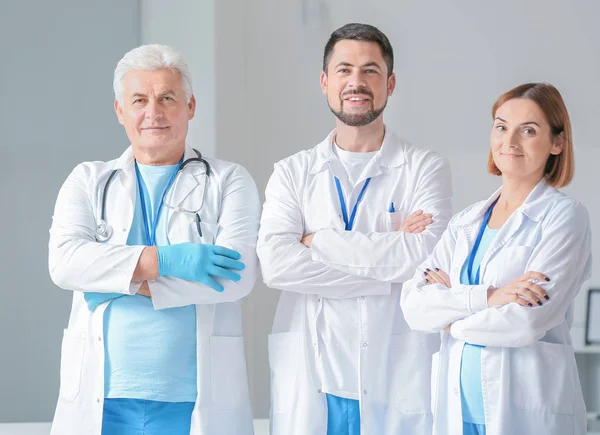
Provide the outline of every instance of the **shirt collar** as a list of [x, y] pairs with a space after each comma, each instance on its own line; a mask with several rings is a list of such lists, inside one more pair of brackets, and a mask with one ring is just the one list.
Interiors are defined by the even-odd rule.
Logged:
[[[401, 166], [406, 160], [404, 149], [405, 142], [398, 137], [385, 126], [385, 133], [382, 145], [379, 151], [375, 156], [380, 167], [388, 167], [388, 168]], [[333, 150], [333, 141], [336, 134], [335, 128], [321, 143], [316, 146], [310, 166], [309, 172], [313, 175], [320, 172], [325, 169], [331, 161], [337, 158]]]

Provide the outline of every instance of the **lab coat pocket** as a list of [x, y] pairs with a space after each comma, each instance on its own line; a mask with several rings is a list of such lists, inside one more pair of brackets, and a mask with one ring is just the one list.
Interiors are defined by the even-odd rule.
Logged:
[[244, 349], [243, 337], [211, 336], [210, 341], [211, 392], [211, 397], [214, 405], [221, 408], [228, 409], [237, 408], [250, 398], [247, 389], [247, 379]]
[[201, 236], [198, 230], [198, 223], [187, 215], [184, 216], [178, 217], [177, 225], [174, 224], [170, 231], [168, 236], [170, 244], [187, 243], [214, 244], [219, 226], [217, 223], [209, 223], [201, 222], [200, 224]]
[[574, 415], [575, 381], [575, 360], [572, 346], [538, 341], [527, 347], [510, 349], [510, 375], [511, 397], [515, 407], [544, 413], [570, 415]]
[[84, 356], [85, 351], [86, 335], [85, 331], [66, 329], [64, 331], [61, 352], [60, 383], [59, 397], [66, 402], [73, 402], [79, 394], [81, 382]]
[[400, 211], [396, 211], [391, 213], [387, 212], [380, 213], [377, 219], [377, 231], [384, 232], [389, 232], [398, 231], [400, 227], [401, 223], [401, 218]]
[[214, 244], [215, 242], [219, 227], [219, 225], [215, 223], [210, 223], [200, 222], [200, 228], [202, 235], [201, 237], [198, 231], [197, 222], [192, 222], [190, 230], [190, 241], [194, 243], [209, 244]]
[[484, 278], [486, 283], [489, 282], [493, 283], [495, 286], [500, 287], [527, 273], [526, 267], [533, 250], [533, 246], [505, 246], [500, 251], [496, 257], [492, 259], [486, 268]]
[[273, 334], [269, 335], [268, 342], [269, 363], [271, 368], [271, 390], [272, 410], [276, 413], [285, 413], [291, 411], [294, 402], [296, 391], [296, 383], [299, 360], [300, 337], [299, 333], [292, 332]]
[[426, 394], [430, 392], [431, 372], [431, 354], [426, 348], [423, 333], [411, 331], [400, 335], [391, 335], [389, 365], [391, 374], [390, 381], [393, 399], [397, 409], [404, 414], [424, 414], [430, 412], [431, 398]]

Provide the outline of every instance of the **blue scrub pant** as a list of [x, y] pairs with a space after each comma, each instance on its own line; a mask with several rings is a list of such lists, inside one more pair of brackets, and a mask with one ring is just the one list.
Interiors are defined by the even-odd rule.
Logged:
[[485, 425], [471, 423], [463, 422], [463, 435], [486, 435], [486, 429]]
[[105, 399], [103, 412], [102, 435], [190, 435], [191, 416], [195, 404], [191, 402], [180, 402], [174, 403], [153, 401], [137, 399]]
[[328, 422], [327, 435], [360, 435], [360, 410], [358, 400], [348, 399], [327, 394], [328, 418]]

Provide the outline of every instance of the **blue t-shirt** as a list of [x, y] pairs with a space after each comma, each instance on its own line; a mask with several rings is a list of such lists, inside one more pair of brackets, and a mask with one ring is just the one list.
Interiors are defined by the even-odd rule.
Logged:
[[[105, 349], [105, 397], [140, 399], [168, 402], [195, 402], [197, 394], [196, 373], [196, 311], [194, 305], [168, 309], [154, 310], [151, 299], [137, 294], [115, 298], [106, 309], [104, 323]], [[138, 165], [142, 180], [140, 184], [145, 201], [148, 226], [151, 234], [152, 221], [161, 201], [162, 195], [177, 166], [154, 166]], [[133, 221], [127, 241], [127, 245], [146, 245], [146, 237], [144, 228], [139, 189], [138, 189]], [[167, 234], [167, 209], [163, 206], [160, 210], [156, 233], [156, 246], [169, 245]]]
[[[481, 381], [481, 350], [482, 346], [476, 345], [472, 345], [467, 343], [464, 347], [462, 355], [461, 368], [461, 387], [462, 417], [464, 422], [479, 424], [485, 424], [485, 419]], [[481, 241], [474, 258], [471, 276], [468, 275], [468, 257], [462, 268], [460, 280], [462, 284], [468, 285], [475, 283], [477, 271], [482, 259], [494, 238], [499, 230], [490, 228], [486, 226]]]

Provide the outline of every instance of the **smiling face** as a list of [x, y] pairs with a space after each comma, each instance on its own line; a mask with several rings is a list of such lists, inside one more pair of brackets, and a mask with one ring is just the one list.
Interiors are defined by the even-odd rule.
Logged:
[[124, 77], [124, 89], [122, 104], [115, 100], [115, 109], [119, 121], [124, 127], [135, 154], [139, 152], [146, 154], [160, 154], [183, 153], [188, 127], [188, 122], [193, 118], [195, 110], [195, 100], [193, 96], [187, 102], [180, 73], [169, 69], [147, 70], [135, 70], [127, 72]]
[[504, 177], [517, 180], [540, 181], [545, 174], [546, 163], [551, 155], [559, 155], [563, 149], [562, 135], [554, 136], [548, 121], [542, 110], [533, 100], [524, 98], [515, 98], [505, 102], [496, 110], [493, 127], [490, 137], [490, 143], [493, 161]]
[[388, 97], [392, 95], [395, 85], [395, 74], [388, 75], [387, 66], [378, 43], [372, 42], [349, 40], [341, 40], [335, 44], [326, 72], [321, 72], [321, 86], [324, 93], [327, 97], [328, 104], [331, 110], [341, 122], [349, 126], [358, 127], [367, 125], [379, 118], [386, 106]]

